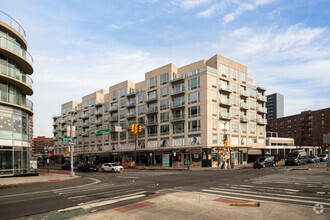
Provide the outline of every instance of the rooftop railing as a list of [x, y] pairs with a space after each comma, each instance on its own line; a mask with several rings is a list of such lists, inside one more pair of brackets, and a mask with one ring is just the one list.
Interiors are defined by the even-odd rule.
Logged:
[[5, 23], [6, 23], [16, 30], [17, 31], [24, 37], [26, 37], [26, 33], [23, 27], [13, 18], [4, 12], [0, 10], [0, 20], [1, 20]]

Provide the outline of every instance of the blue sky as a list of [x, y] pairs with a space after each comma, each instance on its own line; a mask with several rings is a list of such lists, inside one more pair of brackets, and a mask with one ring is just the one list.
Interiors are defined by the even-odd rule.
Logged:
[[34, 58], [34, 95], [30, 98], [34, 103], [34, 136], [42, 135], [52, 136], [52, 116], [60, 113], [61, 104], [72, 100], [81, 101], [81, 97], [101, 89], [107, 89], [112, 85], [128, 79], [134, 82], [144, 81], [144, 73], [158, 67], [171, 63], [179, 67], [203, 59], [208, 59], [217, 53], [248, 66], [249, 74], [256, 84], [261, 84], [267, 88], [267, 95], [276, 92], [284, 94], [285, 104], [285, 115], [297, 114], [305, 110], [314, 110], [330, 107], [330, 2], [326, 0], [184, 0], [125, 0], [83, 0], [58, 0], [54, 1], [36, 0], [31, 1], [17, 0], [1, 0], [1, 10], [12, 16], [24, 27], [27, 33], [28, 49]]

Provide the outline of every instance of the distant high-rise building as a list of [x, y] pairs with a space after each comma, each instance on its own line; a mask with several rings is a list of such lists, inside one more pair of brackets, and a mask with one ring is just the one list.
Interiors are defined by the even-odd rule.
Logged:
[[278, 93], [273, 93], [275, 94], [267, 95], [267, 101], [266, 106], [267, 110], [266, 119], [268, 120], [275, 119], [279, 118], [284, 117], [284, 99], [283, 95]]

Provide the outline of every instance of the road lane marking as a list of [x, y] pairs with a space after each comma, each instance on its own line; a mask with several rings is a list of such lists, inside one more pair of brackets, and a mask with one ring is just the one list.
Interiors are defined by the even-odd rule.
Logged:
[[[237, 195], [244, 196], [243, 198], [239, 198], [242, 199], [245, 197], [251, 197], [254, 199], [259, 198], [263, 198], [273, 200], [291, 201], [303, 203], [307, 203], [311, 204], [320, 203], [324, 205], [330, 205], [330, 203], [326, 202], [323, 202], [311, 200], [307, 201], [303, 200], [292, 199], [286, 198], [282, 198], [266, 196], [257, 195], [245, 194], [232, 192], [228, 192], [221, 190], [212, 190], [204, 189], [201, 191], [208, 192], [213, 192], [227, 194], [233, 195]], [[319, 198], [318, 198], [316, 199], [321, 199]], [[222, 197], [222, 194], [221, 195]]]
[[82, 195], [80, 196], [70, 197], [67, 199], [74, 199], [87, 197], [87, 195]]
[[116, 178], [125, 178], [136, 179], [140, 179], [140, 177], [135, 177], [123, 176], [119, 176]]
[[282, 189], [284, 190], [294, 192], [299, 192], [299, 190], [293, 189]]
[[[128, 189], [116, 190], [115, 192], [105, 193], [107, 192], [95, 193], [88, 195], [85, 196], [87, 197], [91, 197], [89, 196], [95, 197], [93, 196], [100, 195], [109, 196], [123, 192], [127, 192], [126, 193], [130, 192], [134, 192], [134, 191], [136, 192], [138, 190], [142, 190], [142, 188], [138, 188], [140, 189], [136, 189], [126, 190]], [[77, 200], [85, 199], [85, 197], [83, 198], [80, 199], [80, 198], [75, 199], [74, 201], [79, 201]], [[71, 198], [73, 197], [69, 197], [69, 199]]]

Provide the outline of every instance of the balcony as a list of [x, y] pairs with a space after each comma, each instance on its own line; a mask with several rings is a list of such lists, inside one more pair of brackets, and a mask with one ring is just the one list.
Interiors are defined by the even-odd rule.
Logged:
[[148, 120], [146, 123], [147, 126], [151, 126], [159, 124], [158, 123], [158, 121], [156, 120]]
[[162, 131], [164, 132], [161, 131], [160, 135], [169, 135], [169, 131]]
[[171, 96], [173, 96], [181, 94], [185, 92], [185, 88], [182, 86], [176, 89], [173, 88], [171, 92]]
[[127, 108], [134, 107], [136, 106], [136, 102], [127, 102], [126, 105]]
[[182, 75], [178, 77], [176, 76], [172, 79], [170, 81], [171, 83], [175, 83], [179, 82], [184, 81], [184, 79], [183, 75]]
[[78, 118], [79, 117], [75, 116], [72, 118], [74, 119], [72, 120], [76, 122]]
[[83, 119], [89, 118], [89, 114], [82, 114], [81, 117]]
[[265, 96], [258, 94], [257, 96], [257, 100], [263, 102], [267, 102], [267, 98]]
[[102, 119], [98, 120], [94, 123], [97, 125], [99, 125], [103, 124]]
[[220, 112], [220, 119], [226, 120], [230, 120], [232, 118], [232, 114], [228, 112]]
[[257, 121], [258, 124], [267, 125], [267, 119], [262, 118], [258, 118]]
[[263, 107], [259, 107], [258, 106], [257, 111], [261, 113], [265, 113], [266, 115], [267, 111], [267, 108]]
[[134, 90], [129, 91], [126, 95], [127, 97], [134, 96], [136, 95], [136, 91]]
[[89, 127], [89, 123], [87, 122], [86, 122], [82, 124], [82, 127]]
[[230, 100], [227, 98], [220, 98], [219, 101], [220, 105], [229, 106], [229, 107], [233, 105], [232, 104], [231, 100]]
[[148, 114], [157, 113], [158, 111], [158, 107], [149, 107], [146, 112], [146, 114]]
[[240, 108], [246, 110], [248, 110], [249, 109], [247, 103], [243, 102], [240, 103]]
[[137, 117], [136, 116], [136, 112], [131, 112], [127, 114], [126, 117], [127, 118]]
[[103, 112], [102, 109], [100, 109], [96, 111], [95, 115], [102, 115]]
[[241, 89], [240, 92], [240, 96], [248, 98], [246, 97], [249, 97], [248, 92], [245, 90]]
[[61, 124], [65, 124], [66, 123], [66, 119], [62, 119], [58, 122]]
[[53, 129], [53, 133], [56, 134], [58, 133], [58, 130], [57, 129]]
[[174, 134], [184, 133], [184, 129], [174, 129], [173, 131], [173, 135]]
[[148, 96], [145, 101], [146, 103], [150, 102], [155, 101], [158, 99], [157, 96]]
[[89, 132], [88, 131], [86, 132], [82, 132], [82, 136], [89, 136]]
[[171, 109], [180, 108], [185, 107], [185, 102], [183, 101], [181, 102], [175, 102], [171, 104]]
[[110, 122], [118, 121], [118, 116], [112, 116], [114, 117], [110, 117]]
[[96, 101], [95, 106], [100, 106], [104, 104], [104, 101]]
[[220, 92], [226, 92], [231, 93], [232, 91], [231, 87], [229, 85], [225, 84], [220, 84], [219, 87]]
[[240, 119], [241, 122], [243, 122], [247, 123], [249, 120], [250, 119], [246, 116], [241, 116]]
[[257, 85], [256, 89], [257, 87], [257, 90], [266, 91], [266, 88], [260, 85]]
[[52, 124], [53, 126], [57, 126], [57, 122], [53, 122]]
[[171, 118], [171, 122], [184, 121], [185, 119], [185, 115], [179, 115], [177, 116], [172, 116]]
[[112, 107], [111, 106], [109, 110], [110, 112], [117, 111], [118, 111], [118, 106], [113, 106]]

